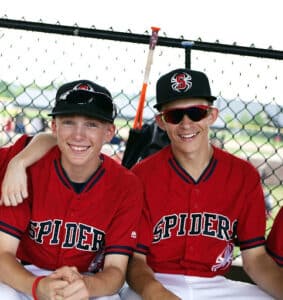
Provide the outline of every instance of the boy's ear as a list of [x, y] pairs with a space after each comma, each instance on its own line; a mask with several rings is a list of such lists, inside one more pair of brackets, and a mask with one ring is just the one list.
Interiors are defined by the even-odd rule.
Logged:
[[218, 118], [219, 112], [218, 108], [214, 107], [212, 107], [209, 114], [208, 119], [211, 126], [216, 120]]
[[113, 124], [109, 123], [110, 124], [107, 124], [105, 137], [104, 138], [104, 143], [109, 143], [111, 141], [115, 134], [116, 128], [117, 127]]
[[52, 118], [51, 125], [52, 134], [55, 135], [56, 133], [56, 119], [54, 118]]
[[165, 131], [164, 121], [163, 120], [161, 115], [159, 114], [155, 116], [155, 119], [157, 124], [161, 129]]

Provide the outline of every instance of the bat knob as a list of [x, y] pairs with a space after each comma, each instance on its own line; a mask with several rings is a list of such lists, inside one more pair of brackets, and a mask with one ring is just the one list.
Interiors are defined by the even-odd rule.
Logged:
[[161, 28], [157, 27], [152, 26], [151, 28], [153, 32], [154, 31], [158, 32], [160, 29]]

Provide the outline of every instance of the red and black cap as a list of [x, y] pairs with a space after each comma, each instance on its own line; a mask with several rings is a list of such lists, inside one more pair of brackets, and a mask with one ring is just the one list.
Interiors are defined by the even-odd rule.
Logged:
[[217, 98], [211, 95], [211, 91], [207, 75], [199, 71], [196, 71], [184, 68], [176, 69], [160, 77], [157, 82], [156, 89], [156, 98], [157, 102], [154, 106], [157, 110], [161, 109], [162, 105], [179, 99], [194, 98], [206, 99], [210, 102], [212, 102]]
[[116, 111], [111, 94], [106, 88], [88, 80], [77, 80], [62, 85], [58, 90], [56, 94], [56, 98], [55, 105], [52, 111], [49, 115], [51, 116], [66, 115], [83, 115], [95, 118], [109, 122], [113, 123], [116, 116]]

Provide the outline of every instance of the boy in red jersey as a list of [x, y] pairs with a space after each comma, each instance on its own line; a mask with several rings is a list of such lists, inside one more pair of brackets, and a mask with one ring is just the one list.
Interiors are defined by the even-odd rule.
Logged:
[[278, 265], [282, 267], [283, 265], [283, 243], [282, 239], [283, 235], [283, 208], [282, 206], [277, 214], [272, 226], [272, 227], [267, 239], [267, 250], [269, 254], [270, 254]]
[[121, 299], [117, 293], [124, 282], [128, 259], [136, 242], [136, 229], [142, 207], [142, 187], [137, 177], [110, 158], [100, 152], [103, 144], [111, 140], [115, 132], [114, 120], [115, 110], [111, 95], [106, 88], [87, 80], [79, 80], [62, 85], [58, 90], [56, 96], [56, 103], [50, 115], [53, 116], [52, 130], [59, 147], [54, 147], [28, 170], [28, 198], [16, 207], [0, 207], [0, 295], [4, 300], [21, 299], [49, 299]]
[[[275, 298], [283, 299], [283, 272], [265, 251], [265, 209], [263, 193], [259, 174], [251, 164], [212, 145], [209, 140], [209, 128], [217, 120], [218, 110], [212, 105], [215, 98], [211, 94], [208, 78], [204, 73], [187, 69], [176, 69], [160, 77], [156, 89], [157, 103], [155, 107], [159, 112], [156, 118], [158, 125], [166, 131], [172, 144], [136, 164], [132, 170], [142, 180], [145, 190], [145, 200], [143, 217], [140, 226], [137, 248], [129, 263], [127, 277], [130, 288], [124, 289], [121, 298], [126, 300], [145, 299], [143, 300], [208, 299], [271, 299]], [[257, 285], [229, 280], [223, 276], [230, 268], [233, 258], [233, 250], [236, 239], [240, 247], [244, 269]]]

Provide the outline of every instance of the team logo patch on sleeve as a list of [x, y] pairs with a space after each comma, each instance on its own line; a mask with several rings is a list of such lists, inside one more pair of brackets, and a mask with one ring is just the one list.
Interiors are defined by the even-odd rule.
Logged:
[[211, 268], [212, 271], [215, 272], [220, 269], [227, 269], [231, 264], [233, 260], [233, 244], [229, 243], [228, 243], [224, 250], [220, 253], [216, 260], [216, 264], [214, 264]]
[[88, 272], [95, 273], [96, 273], [102, 270], [103, 269], [105, 254], [104, 250], [102, 249], [95, 257], [91, 263], [88, 269]]

